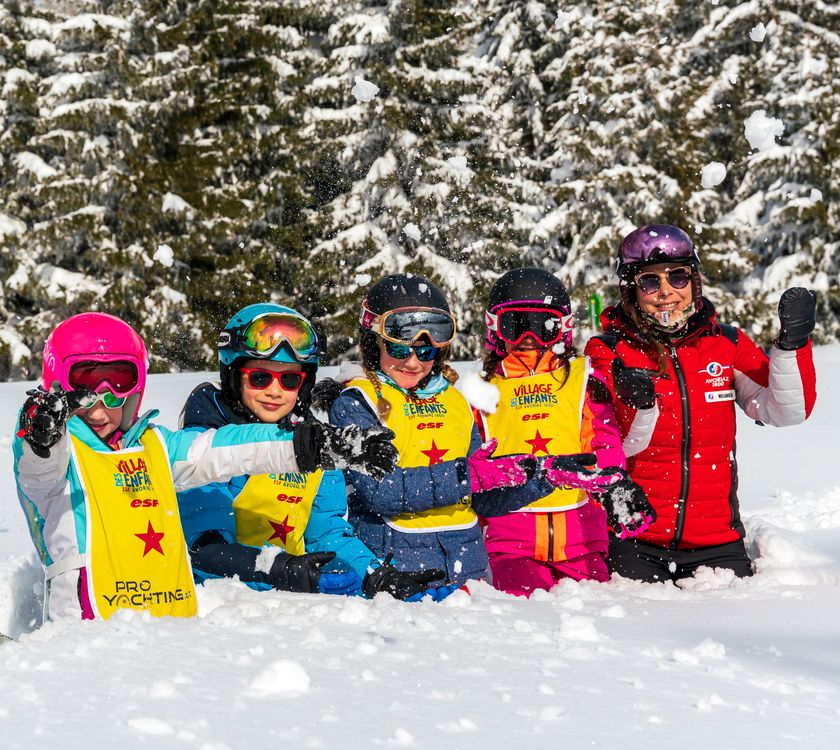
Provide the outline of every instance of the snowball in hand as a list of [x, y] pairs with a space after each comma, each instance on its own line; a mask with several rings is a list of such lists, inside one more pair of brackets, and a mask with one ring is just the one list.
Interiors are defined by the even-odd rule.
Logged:
[[172, 267], [174, 260], [174, 254], [172, 249], [169, 245], [163, 244], [158, 246], [153, 256], [153, 260], [158, 262], [167, 267]]
[[379, 91], [379, 87], [373, 83], [364, 79], [362, 76], [355, 76], [354, 80], [355, 84], [351, 91], [352, 94], [358, 102], [369, 102], [376, 96]]
[[706, 189], [713, 187], [721, 183], [725, 178], [727, 171], [725, 165], [720, 162], [711, 162], [703, 167], [701, 171], [701, 183], [703, 188]]
[[745, 135], [750, 144], [751, 148], [761, 151], [772, 149], [776, 144], [774, 139], [783, 134], [784, 125], [781, 119], [768, 117], [765, 110], [761, 109], [752, 113], [745, 123]]

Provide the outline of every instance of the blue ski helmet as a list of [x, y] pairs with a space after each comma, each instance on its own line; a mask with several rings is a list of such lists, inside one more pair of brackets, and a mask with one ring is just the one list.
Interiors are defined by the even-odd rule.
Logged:
[[307, 376], [299, 392], [294, 413], [302, 417], [308, 408], [316, 374], [321, 358], [325, 353], [325, 341], [308, 320], [294, 309], [274, 303], [257, 303], [245, 307], [233, 315], [219, 335], [218, 348], [221, 386], [224, 394], [238, 401], [241, 395], [240, 368], [244, 362], [253, 359], [299, 364]]

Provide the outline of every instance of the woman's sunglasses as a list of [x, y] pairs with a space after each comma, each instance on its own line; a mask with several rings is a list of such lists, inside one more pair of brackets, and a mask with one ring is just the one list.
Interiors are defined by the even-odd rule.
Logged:
[[305, 378], [305, 373], [298, 371], [287, 371], [279, 372], [256, 368], [246, 368], [242, 367], [241, 372], [250, 388], [258, 390], [263, 390], [269, 387], [273, 380], [277, 380], [282, 390], [287, 391], [296, 391], [300, 389]]
[[404, 360], [409, 358], [414, 354], [420, 362], [429, 362], [435, 359], [439, 349], [430, 345], [411, 346], [383, 340], [386, 352], [389, 356], [395, 359]]
[[675, 289], [684, 289], [690, 284], [692, 275], [692, 269], [687, 267], [677, 267], [679, 268], [668, 269], [665, 273], [643, 272], [635, 276], [634, 280], [637, 287], [643, 294], [651, 294], [659, 290], [661, 285], [661, 281], [664, 277], [670, 286]]

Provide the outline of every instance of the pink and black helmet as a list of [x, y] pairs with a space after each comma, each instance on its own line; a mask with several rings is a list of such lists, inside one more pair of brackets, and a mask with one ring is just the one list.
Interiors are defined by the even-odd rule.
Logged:
[[62, 322], [54, 329], [45, 342], [43, 353], [42, 384], [48, 390], [55, 381], [65, 390], [73, 390], [74, 372], [93, 371], [102, 375], [101, 385], [106, 385], [115, 395], [126, 398], [120, 428], [125, 432], [137, 417], [145, 387], [148, 362], [146, 347], [141, 337], [129, 324], [114, 316], [104, 313], [93, 312], [75, 315]]

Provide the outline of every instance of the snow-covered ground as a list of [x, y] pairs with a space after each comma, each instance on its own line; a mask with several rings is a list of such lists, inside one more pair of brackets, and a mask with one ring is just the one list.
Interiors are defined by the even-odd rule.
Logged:
[[[493, 749], [578, 747], [637, 748], [836, 748], [840, 737], [840, 454], [836, 432], [840, 413], [840, 345], [818, 349], [818, 407], [807, 425], [781, 430], [739, 423], [742, 506], [759, 574], [746, 582], [708, 571], [680, 587], [617, 581], [605, 585], [565, 583], [528, 601], [504, 595], [481, 583], [440, 603], [403, 604], [381, 595], [375, 601], [282, 593], [257, 593], [233, 582], [215, 582], [199, 591], [199, 619], [154, 621], [128, 612], [105, 623], [40, 623], [38, 597], [41, 580], [15, 494], [8, 436], [27, 384], [0, 384], [3, 459], [0, 465], [0, 629], [20, 639], [0, 647], [0, 745], [4, 748], [177, 747], [216, 750], [241, 747], [334, 748], [392, 747]], [[161, 422], [174, 427], [180, 407], [199, 375], [151, 376], [145, 405], [162, 408]]]

